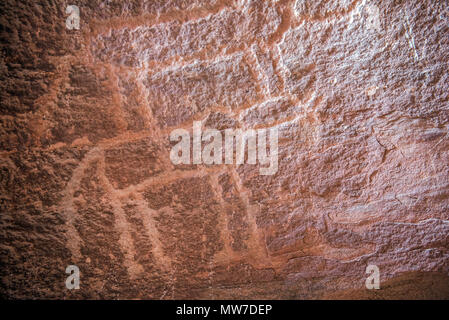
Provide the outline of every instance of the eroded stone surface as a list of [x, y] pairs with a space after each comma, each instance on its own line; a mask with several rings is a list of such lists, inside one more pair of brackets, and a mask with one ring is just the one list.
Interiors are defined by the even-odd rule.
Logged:
[[[344, 1], [251, 1], [80, 1], [81, 30], [65, 29], [67, 1], [44, 1], [36, 3], [4, 1], [0, 4], [1, 20], [0, 211], [0, 293], [5, 298], [136, 298], [164, 299], [183, 298], [283, 298], [294, 299], [367, 298], [449, 298], [449, 92], [448, 88], [449, 6], [447, 1]], [[176, 165], [170, 163], [170, 130], [181, 127], [191, 131], [193, 121], [202, 121], [204, 128], [279, 128], [279, 169], [274, 176], [260, 176], [258, 165]], [[70, 291], [65, 288], [65, 268], [73, 263], [82, 270], [81, 290]], [[366, 268], [370, 263], [380, 267], [381, 290], [365, 290]]]

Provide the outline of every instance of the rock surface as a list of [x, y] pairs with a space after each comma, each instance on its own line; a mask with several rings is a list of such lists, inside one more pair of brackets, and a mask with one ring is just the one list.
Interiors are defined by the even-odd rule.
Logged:
[[[258, 1], [254, 0], [136, 1], [79, 0], [80, 30], [65, 29], [67, 1], [6, 1], [1, 1], [0, 124], [1, 207], [0, 224], [0, 295], [5, 298], [128, 298], [161, 299], [186, 298], [356, 299], [449, 298], [449, 1], [415, 0]], [[171, 130], [191, 127], [196, 120], [211, 128], [279, 128], [279, 170], [273, 176], [261, 176], [255, 165], [173, 165], [169, 159]], [[81, 268], [80, 290], [65, 289], [66, 266], [74, 264]], [[366, 290], [366, 267], [372, 263], [380, 268], [381, 290]]]

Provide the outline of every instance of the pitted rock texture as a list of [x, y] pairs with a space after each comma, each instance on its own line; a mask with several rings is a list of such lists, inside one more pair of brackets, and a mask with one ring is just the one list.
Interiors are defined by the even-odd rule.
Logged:
[[[254, 0], [137, 1], [1, 1], [0, 128], [1, 203], [0, 228], [0, 293], [3, 298], [34, 298], [247, 299], [399, 299], [404, 298], [449, 299], [449, 2], [428, 0], [335, 0], [258, 1]], [[202, 121], [204, 128], [279, 128], [279, 170], [273, 176], [260, 176], [258, 165], [174, 165], [170, 160], [170, 132], [181, 127], [191, 131], [193, 121]], [[65, 284], [67, 265], [77, 265], [81, 270], [80, 290], [67, 290]], [[80, 7], [80, 30], [67, 30], [65, 8], [73, 3]], [[366, 269], [371, 264], [380, 267], [380, 290], [365, 289]]]

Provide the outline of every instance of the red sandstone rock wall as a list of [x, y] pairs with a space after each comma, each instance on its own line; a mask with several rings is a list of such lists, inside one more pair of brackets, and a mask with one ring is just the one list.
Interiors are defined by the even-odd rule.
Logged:
[[[449, 71], [449, 1], [416, 0], [254, 1], [249, 0], [91, 1], [4, 1], [0, 2], [1, 65], [0, 168], [1, 207], [0, 226], [0, 295], [5, 298], [310, 298], [449, 298]], [[279, 128], [279, 170], [273, 176], [261, 176], [256, 165], [173, 165], [169, 158], [171, 130], [178, 128], [191, 129], [193, 121], [202, 121], [205, 128]], [[380, 268], [381, 290], [365, 290], [366, 268], [371, 263]], [[74, 264], [81, 269], [80, 289], [71, 291], [65, 288], [66, 266]], [[65, 8], [72, 3], [80, 7], [80, 30], [67, 30]]]

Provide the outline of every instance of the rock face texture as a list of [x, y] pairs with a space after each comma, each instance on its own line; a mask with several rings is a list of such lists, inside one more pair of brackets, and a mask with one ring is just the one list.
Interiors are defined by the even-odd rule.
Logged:
[[[0, 293], [3, 298], [37, 298], [246, 299], [354, 299], [424, 298], [449, 299], [449, 2], [428, 0], [318, 0], [274, 1], [240, 0], [148, 1], [144, 0], [14, 1], [1, 1], [0, 124]], [[174, 165], [170, 160], [170, 131], [180, 128], [191, 130], [194, 121], [202, 121], [203, 128], [279, 128], [279, 168], [275, 175], [260, 176], [258, 165]], [[77, 265], [81, 273], [79, 290], [68, 290], [65, 285], [67, 265]], [[380, 290], [366, 290], [367, 265], [379, 266]], [[80, 8], [80, 29], [68, 30], [66, 8], [73, 3]]]

